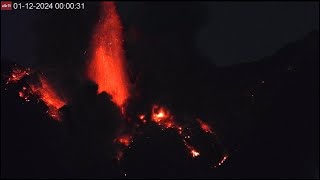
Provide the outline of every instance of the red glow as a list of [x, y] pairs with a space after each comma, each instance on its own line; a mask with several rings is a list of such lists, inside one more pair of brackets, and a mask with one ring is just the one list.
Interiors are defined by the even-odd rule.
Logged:
[[117, 142], [125, 146], [129, 146], [130, 145], [132, 141], [132, 137], [129, 135], [125, 135], [118, 137], [116, 140]]
[[19, 80], [28, 75], [30, 75], [31, 70], [29, 69], [31, 68], [20, 68], [14, 67], [11, 74], [10, 75], [7, 80], [6, 84], [18, 82]]
[[195, 157], [199, 156], [201, 154], [194, 149], [192, 149], [191, 152], [192, 156]]
[[139, 119], [143, 120], [145, 117], [144, 113], [143, 115], [142, 113], [140, 116], [139, 114]]
[[138, 116], [140, 120], [144, 123], [146, 123], [145, 115], [143, 114], [142, 114]]
[[176, 126], [173, 120], [173, 118], [170, 113], [169, 110], [163, 107], [161, 107], [158, 105], [153, 105], [152, 110], [152, 121], [156, 122], [157, 124], [166, 128], [174, 128]]
[[123, 48], [122, 27], [120, 19], [117, 13], [115, 4], [112, 2], [103, 2], [101, 16], [95, 30], [92, 41], [93, 43], [93, 52], [91, 60], [88, 69], [88, 77], [99, 85], [98, 90], [99, 93], [104, 91], [111, 95], [113, 102], [117, 104], [121, 109], [129, 96], [129, 86], [124, 59]]
[[31, 91], [25, 87], [23, 87], [21, 91], [17, 92], [19, 93], [19, 97], [23, 98], [26, 102], [27, 102], [31, 101], [29, 100], [30, 94], [31, 93], [33, 92], [29, 92]]
[[130, 148], [130, 146], [129, 146], [133, 141], [133, 136], [132, 136], [128, 134], [123, 134], [125, 135], [122, 135], [118, 137], [113, 141], [117, 143], [122, 146], [117, 151], [116, 158], [119, 162], [124, 156], [124, 149], [128, 147]]
[[194, 158], [200, 155], [200, 152], [195, 149], [195, 148], [188, 144], [186, 140], [184, 138], [183, 140], [184, 144], [189, 151], [193, 158]]
[[194, 158], [200, 155], [200, 152], [195, 149], [195, 148], [188, 144], [186, 139], [190, 139], [191, 138], [188, 134], [187, 136], [186, 133], [188, 130], [189, 129], [185, 129], [180, 126], [175, 122], [173, 117], [168, 109], [164, 107], [157, 105], [153, 105], [152, 110], [152, 121], [156, 122], [159, 126], [167, 128], [172, 128], [177, 131], [181, 138], [184, 143], [185, 147], [187, 148], [190, 153]]
[[210, 126], [209, 125], [198, 118], [196, 120], [198, 121], [202, 130], [207, 133], [211, 133], [212, 135], [213, 132]]
[[[18, 92], [19, 97], [23, 98], [26, 102], [30, 102], [30, 96], [35, 96], [41, 100], [47, 105], [48, 109], [47, 113], [54, 119], [58, 121], [61, 121], [60, 115], [58, 109], [65, 105], [65, 103], [63, 99], [59, 97], [54, 89], [43, 75], [39, 75], [39, 83], [34, 83], [28, 82], [30, 88], [23, 86], [21, 91]], [[31, 74], [31, 72], [30, 68], [20, 68], [14, 67], [12, 71], [12, 73], [7, 80], [6, 84], [13, 83], [15, 83], [19, 81], [24, 77]]]
[[30, 84], [30, 85], [32, 92], [33, 93], [37, 95], [48, 107], [48, 109], [47, 113], [54, 119], [58, 121], [61, 121], [61, 118], [59, 112], [59, 108], [63, 107], [66, 103], [63, 99], [59, 97], [54, 89], [50, 84], [47, 79], [43, 76], [39, 76], [40, 84]]
[[[88, 78], [98, 84], [98, 93], [105, 91], [112, 97], [112, 101], [119, 107], [122, 114], [125, 114], [126, 108], [126, 102], [129, 97], [131, 91], [126, 68], [123, 46], [122, 27], [120, 19], [117, 13], [115, 4], [112, 2], [103, 2], [102, 6], [100, 19], [94, 30], [92, 38], [92, 51], [86, 74]], [[140, 134], [147, 121], [156, 124], [163, 130], [168, 129], [175, 132], [184, 144], [186, 152], [193, 158], [200, 156], [200, 150], [203, 157], [207, 151], [202, 151], [201, 146], [196, 145], [194, 140], [193, 132], [194, 126], [189, 124], [186, 120], [177, 121], [176, 116], [173, 116], [172, 112], [166, 107], [158, 105], [153, 105], [151, 111], [149, 110], [143, 114], [136, 114], [132, 117], [124, 116], [127, 120], [125, 130], [126, 134], [118, 137], [113, 142], [121, 147], [117, 150], [116, 159], [121, 160], [125, 155], [124, 149], [135, 147], [130, 145], [133, 143], [133, 138]], [[24, 87], [18, 92], [19, 96], [26, 101], [30, 101], [30, 97], [35, 97], [44, 102], [48, 109], [47, 113], [56, 121], [61, 121], [61, 116], [58, 110], [66, 104], [66, 103], [57, 93], [53, 87], [42, 74], [39, 78], [39, 83], [28, 84], [29, 86]], [[8, 79], [7, 84], [19, 81], [24, 77], [30, 74], [30, 69], [22, 69], [14, 68], [11, 75]], [[209, 125], [198, 118], [196, 119], [200, 126], [196, 126], [197, 130], [196, 132], [207, 133], [211, 135], [215, 135], [212, 129]], [[222, 165], [228, 157], [226, 154], [215, 167]], [[142, 123], [136, 123], [138, 118]], [[200, 127], [202, 131], [198, 131]]]

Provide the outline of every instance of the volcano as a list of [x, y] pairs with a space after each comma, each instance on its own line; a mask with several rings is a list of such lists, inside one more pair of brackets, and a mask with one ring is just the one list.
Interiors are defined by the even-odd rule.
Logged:
[[[82, 106], [84, 114], [79, 111], [76, 104], [68, 104], [67, 98], [60, 95], [40, 70], [36, 72], [30, 68], [19, 67], [16, 65], [6, 76], [6, 84], [9, 89], [16, 83], [22, 85], [20, 81], [25, 80], [25, 83], [17, 93], [26, 103], [37, 103], [41, 102], [46, 106], [45, 111], [50, 118], [64, 124], [69, 130], [69, 134], [75, 141], [87, 139], [85, 142], [94, 141], [93, 147], [98, 148], [101, 156], [109, 156], [111, 155], [102, 151], [110, 151], [105, 148], [110, 146], [111, 142], [114, 143], [114, 151], [112, 159], [116, 160], [121, 172], [126, 171], [123, 175], [128, 176], [127, 168], [122, 161], [126, 161], [126, 154], [130, 153], [131, 147], [138, 148], [143, 145], [136, 144], [137, 139], [150, 138], [145, 132], [155, 128], [163, 131], [159, 134], [167, 133], [172, 134], [172, 139], [176, 139], [177, 143], [183, 146], [180, 153], [189, 155], [183, 155], [187, 159], [197, 159], [202, 156], [208, 156], [207, 160], [204, 161], [208, 168], [215, 168], [223, 164], [228, 156], [226, 152], [219, 143], [216, 143], [217, 138], [210, 125], [190, 114], [187, 118], [180, 117], [176, 115], [164, 104], [157, 104], [156, 101], [143, 105], [147, 108], [139, 108], [139, 112], [132, 111], [128, 113], [130, 106], [134, 106], [134, 102], [140, 98], [145, 98], [129, 94], [137, 91], [129, 81], [128, 71], [124, 54], [122, 25], [113, 2], [106, 2], [101, 4], [99, 19], [95, 28], [91, 43], [92, 52], [88, 63], [85, 77], [97, 85], [90, 87], [92, 95], [87, 105], [92, 105], [97, 108], [101, 109], [106, 104], [97, 104], [96, 101], [101, 101], [104, 99], [106, 103], [111, 102], [117, 106], [118, 111], [114, 111], [114, 116], [107, 115], [106, 112], [101, 111]], [[118, 119], [119, 124], [118, 128], [113, 130], [113, 141], [103, 138], [107, 130], [104, 123], [95, 124], [93, 121], [109, 121], [111, 117], [113, 120]], [[86, 122], [69, 117], [76, 115], [75, 113], [90, 117], [84, 118]], [[198, 145], [196, 139], [201, 139], [209, 142], [205, 145]], [[84, 143], [80, 143], [76, 146], [82, 147]], [[65, 112], [64, 109], [70, 109], [71, 112]], [[174, 147], [162, 147], [166, 149], [170, 149]], [[84, 126], [90, 126], [84, 130]], [[84, 135], [89, 132], [91, 135]], [[210, 155], [212, 150], [214, 155]], [[105, 98], [101, 97], [106, 94]]]
[[[179, 22], [170, 26], [170, 31], [163, 27], [153, 34], [149, 31], [150, 27], [137, 26], [125, 24], [119, 13], [115, 2], [101, 2], [95, 23], [91, 31], [88, 46], [82, 57], [86, 61], [73, 66], [74, 70], [62, 72], [77, 77], [79, 81], [65, 83], [69, 77], [51, 75], [66, 70], [58, 65], [37, 66], [37, 64], [28, 66], [2, 62], [2, 100], [1, 141], [2, 145], [1, 176], [8, 178], [32, 177], [69, 178], [221, 178], [274, 176], [283, 177], [309, 177], [308, 173], [302, 170], [305, 165], [309, 168], [315, 168], [318, 146], [315, 135], [318, 131], [316, 110], [310, 104], [316, 104], [318, 85], [315, 76], [318, 72], [318, 32], [312, 32], [300, 41], [290, 44], [272, 56], [253, 63], [248, 63], [226, 67], [217, 67], [199, 55], [191, 45], [188, 38], [192, 30], [181, 31], [180, 26], [187, 22]], [[292, 148], [302, 136], [301, 147]], [[172, 9], [164, 17], [177, 13]], [[295, 105], [295, 99], [306, 107]], [[305, 117], [309, 120], [306, 124], [300, 120]], [[67, 53], [74, 53], [73, 48], [69, 47]], [[196, 26], [197, 22], [189, 22]], [[304, 99], [300, 93], [306, 94]], [[150, 14], [157, 13], [150, 10]], [[309, 88], [303, 89], [301, 85]]]

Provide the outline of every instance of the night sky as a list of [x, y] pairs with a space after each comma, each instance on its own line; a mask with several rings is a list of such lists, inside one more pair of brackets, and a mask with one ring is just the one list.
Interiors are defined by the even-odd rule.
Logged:
[[[208, 57], [212, 62], [218, 65], [228, 65], [254, 61], [271, 54], [287, 43], [299, 39], [312, 30], [319, 29], [319, 2], [314, 1], [292, 2], [224, 2], [178, 3], [181, 7], [195, 4], [201, 5], [206, 14], [205, 21], [193, 37], [195, 44], [203, 55]], [[1, 56], [12, 58], [17, 62], [26, 63], [32, 63], [37, 55], [36, 45], [35, 39], [37, 35], [34, 30], [34, 22], [41, 16], [35, 11], [1, 11]], [[125, 23], [129, 24], [133, 17], [146, 6], [145, 3], [137, 2], [119, 2], [119, 10]], [[199, 12], [195, 11], [191, 16], [197, 16]], [[167, 7], [170, 7], [170, 3], [167, 3]], [[170, 25], [164, 28], [170, 29]], [[19, 48], [19, 53], [16, 52]]]

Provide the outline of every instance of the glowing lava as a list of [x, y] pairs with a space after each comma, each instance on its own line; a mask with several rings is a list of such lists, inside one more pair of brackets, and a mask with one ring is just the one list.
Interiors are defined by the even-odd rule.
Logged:
[[30, 84], [30, 87], [33, 93], [35, 94], [47, 105], [48, 109], [47, 113], [54, 119], [58, 121], [61, 121], [61, 118], [59, 113], [59, 109], [65, 105], [66, 103], [63, 99], [59, 97], [54, 89], [50, 84], [46, 78], [42, 75], [40, 75], [39, 78], [40, 83], [38, 84]]
[[195, 157], [199, 156], [201, 154], [194, 149], [192, 149], [191, 152], [192, 156]]
[[137, 117], [144, 123], [146, 123], [147, 122], [145, 118], [145, 114], [142, 114]]
[[116, 154], [116, 158], [118, 161], [122, 160], [122, 159], [124, 155], [124, 150], [129, 147], [130, 149], [129, 145], [133, 142], [133, 136], [128, 134], [124, 134], [120, 136], [115, 139], [114, 142], [120, 145], [121, 145], [117, 151]]
[[98, 84], [98, 91], [99, 93], [104, 91], [111, 95], [113, 102], [117, 104], [121, 109], [129, 96], [129, 87], [128, 78], [125, 65], [124, 59], [122, 31], [122, 27], [120, 19], [117, 13], [115, 4], [112, 2], [102, 2], [101, 16], [95, 30], [92, 40], [93, 46], [93, 50], [92, 57], [90, 63], [88, 67], [87, 77]]
[[152, 121], [156, 122], [158, 125], [167, 128], [173, 128], [177, 126], [173, 120], [173, 116], [171, 116], [170, 111], [167, 109], [158, 105], [153, 105], [152, 110]]
[[[50, 84], [49, 82], [43, 75], [35, 73], [32, 73], [33, 77], [36, 77], [38, 74], [39, 82], [37, 82], [37, 83], [33, 81], [31, 82], [27, 82], [28, 86], [24, 86], [21, 88], [23, 89], [18, 92], [19, 97], [23, 98], [26, 102], [30, 102], [30, 96], [35, 97], [44, 102], [48, 108], [47, 112], [54, 120], [61, 121], [60, 112], [59, 114], [59, 109], [65, 105], [67, 103], [61, 98], [60, 98], [55, 90]], [[11, 83], [15, 83], [25, 76], [30, 75], [31, 70], [29, 69], [31, 68], [14, 68], [11, 75], [10, 76], [7, 80], [7, 84]]]
[[[131, 87], [129, 83], [126, 68], [123, 46], [122, 27], [120, 19], [117, 13], [115, 4], [112, 2], [102, 2], [101, 12], [98, 24], [96, 25], [92, 39], [92, 51], [86, 74], [89, 79], [98, 84], [98, 93], [105, 91], [112, 97], [112, 101], [118, 106], [123, 114], [125, 114], [126, 108], [125, 104], [130, 95]], [[189, 154], [194, 158], [205, 155], [206, 151], [200, 151], [195, 148], [192, 138], [196, 139], [197, 134], [193, 132], [194, 127], [189, 128], [191, 123], [184, 122], [182, 127], [181, 121], [177, 121], [168, 108], [155, 104], [151, 108], [147, 113], [133, 115], [144, 124], [138, 126], [130, 123], [135, 123], [135, 121], [128, 121], [133, 117], [124, 117], [128, 119], [125, 134], [115, 138], [114, 143], [120, 146], [116, 156], [119, 161], [124, 157], [124, 149], [129, 148], [135, 137], [135, 133], [139, 133], [148, 123], [154, 123], [159, 126], [162, 130], [169, 129], [176, 132], [180, 138]], [[48, 108], [47, 112], [54, 120], [61, 121], [59, 109], [65, 105], [66, 101], [59, 96], [53, 87], [43, 75], [39, 75], [39, 83], [32, 83], [28, 82], [28, 86], [24, 86], [18, 95], [26, 101], [30, 101], [30, 96], [35, 97], [44, 102]], [[16, 82], [20, 80], [24, 77], [30, 74], [30, 69], [14, 68], [11, 75], [8, 79], [7, 84]], [[195, 120], [200, 124], [196, 128], [203, 130], [195, 132], [208, 133], [210, 136], [215, 135], [211, 127], [203, 121], [198, 118]], [[226, 154], [219, 163], [215, 167], [222, 165], [228, 157]], [[196, 146], [201, 150], [200, 146]]]
[[174, 120], [174, 117], [173, 117], [168, 109], [162, 106], [157, 105], [153, 105], [152, 110], [152, 121], [153, 121], [159, 125], [161, 127], [167, 128], [172, 128], [177, 131], [181, 138], [184, 143], [185, 146], [189, 151], [192, 156], [192, 157], [196, 157], [200, 155], [200, 152], [198, 151], [186, 141], [191, 138], [188, 134], [189, 134], [189, 129], [180, 127]]
[[198, 151], [193, 147], [187, 143], [186, 139], [183, 139], [184, 144], [189, 151], [189, 152], [192, 156], [194, 158], [200, 155], [200, 152]]
[[210, 126], [206, 123], [201, 120], [201, 119], [198, 118], [196, 119], [199, 123], [201, 128], [204, 132], [212, 134], [213, 132]]
[[115, 139], [117, 140], [114, 140], [121, 144], [125, 146], [129, 146], [131, 144], [132, 140], [132, 136], [128, 135], [123, 135], [121, 136]]
[[30, 75], [31, 71], [30, 68], [22, 68], [14, 67], [12, 70], [12, 72], [8, 78], [6, 84], [13, 83], [15, 83], [22, 79], [24, 77], [28, 75]]

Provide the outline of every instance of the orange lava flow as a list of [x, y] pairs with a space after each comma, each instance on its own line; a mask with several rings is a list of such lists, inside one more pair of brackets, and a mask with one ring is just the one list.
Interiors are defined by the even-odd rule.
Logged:
[[39, 79], [40, 79], [40, 83], [39, 85], [35, 84], [30, 84], [30, 85], [32, 92], [33, 93], [37, 95], [48, 107], [48, 111], [47, 113], [54, 119], [58, 121], [61, 121], [61, 118], [59, 113], [59, 109], [65, 105], [66, 103], [63, 99], [58, 96], [56, 92], [45, 77], [44, 76], [40, 76]]
[[[31, 97], [35, 96], [36, 97], [44, 102], [48, 108], [47, 112], [54, 120], [61, 121], [60, 112], [59, 114], [59, 109], [67, 103], [64, 100], [58, 96], [56, 92], [45, 77], [43, 75], [39, 75], [39, 83], [28, 82], [29, 88], [25, 86], [21, 87], [23, 88], [18, 92], [19, 97], [23, 98], [26, 102], [29, 102]], [[8, 78], [6, 84], [8, 84], [15, 83], [19, 81], [24, 77], [33, 74], [34, 76], [34, 72], [29, 68], [17, 67], [13, 67], [12, 72]]]
[[162, 126], [166, 128], [172, 128], [176, 127], [176, 125], [174, 121], [173, 122], [173, 118], [170, 114], [169, 110], [163, 107], [161, 107], [157, 105], [153, 105], [152, 110], [152, 121], [156, 122], [159, 126]]
[[195, 148], [188, 144], [186, 140], [184, 138], [183, 140], [184, 144], [189, 151], [193, 158], [194, 158], [200, 155], [200, 152], [195, 149]]
[[100, 18], [95, 30], [92, 40], [93, 46], [93, 50], [92, 57], [89, 64], [87, 74], [89, 79], [97, 83], [98, 85], [98, 93], [105, 91], [112, 96], [113, 102], [117, 104], [121, 109], [129, 96], [129, 87], [128, 78], [125, 65], [123, 48], [122, 27], [121, 23], [120, 18], [117, 13], [115, 4], [112, 2], [102, 2], [102, 10]]
[[168, 109], [164, 107], [157, 105], [153, 105], [152, 110], [152, 121], [156, 123], [160, 126], [169, 129], [167, 128], [172, 128], [177, 131], [189, 152], [192, 156], [194, 158], [200, 155], [200, 152], [198, 151], [192, 146], [186, 140], [192, 138], [188, 135], [185, 135], [185, 134], [188, 130], [185, 129], [180, 126], [174, 121], [174, 117], [173, 117]]

